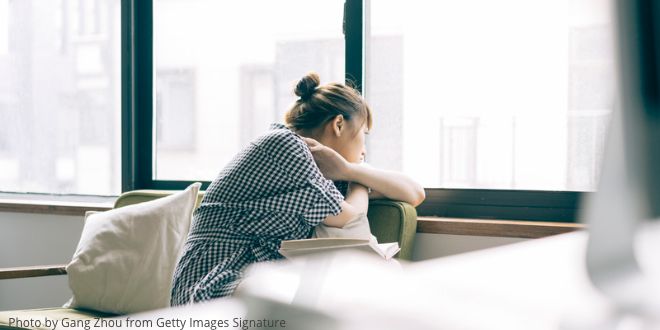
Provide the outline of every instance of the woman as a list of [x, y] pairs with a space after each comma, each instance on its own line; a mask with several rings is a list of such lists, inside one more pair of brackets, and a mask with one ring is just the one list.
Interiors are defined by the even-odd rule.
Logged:
[[[245, 267], [251, 263], [283, 258], [277, 251], [282, 240], [309, 238], [318, 224], [323, 223], [327, 226], [341, 227], [367, 210], [369, 198], [388, 198], [407, 202], [416, 206], [424, 200], [424, 192], [421, 186], [400, 173], [376, 169], [360, 164], [365, 157], [364, 140], [372, 124], [371, 110], [357, 92], [351, 87], [335, 83], [319, 86], [319, 76], [310, 72], [297, 83], [294, 92], [299, 98], [285, 116], [286, 125], [274, 124], [268, 133], [258, 138], [236, 156], [210, 185], [199, 208], [195, 212], [193, 222], [183, 253], [174, 274], [171, 302], [172, 306], [197, 302], [230, 295], [238, 285]], [[339, 181], [336, 185], [330, 180]]]

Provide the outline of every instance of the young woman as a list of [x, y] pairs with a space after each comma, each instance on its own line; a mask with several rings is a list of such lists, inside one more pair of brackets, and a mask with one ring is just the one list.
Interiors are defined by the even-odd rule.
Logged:
[[277, 251], [282, 240], [309, 238], [318, 224], [340, 228], [353, 219], [367, 212], [368, 198], [386, 198], [408, 202], [416, 207], [425, 197], [421, 186], [402, 174], [373, 168], [362, 164], [365, 154], [365, 137], [372, 125], [371, 110], [355, 89], [336, 83], [319, 86], [319, 76], [310, 72], [297, 83], [294, 92], [299, 98], [285, 116], [286, 125], [274, 124], [269, 132], [258, 138], [236, 156], [210, 185], [200, 206], [196, 211], [188, 238], [174, 275], [171, 302], [173, 306], [197, 302], [230, 295], [238, 285], [245, 267], [251, 263], [283, 258]]

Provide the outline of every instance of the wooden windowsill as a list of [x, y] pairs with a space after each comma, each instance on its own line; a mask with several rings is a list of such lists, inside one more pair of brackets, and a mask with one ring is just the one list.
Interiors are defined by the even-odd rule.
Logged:
[[422, 233], [461, 235], [486, 236], [521, 238], [539, 238], [569, 232], [586, 228], [584, 224], [573, 223], [531, 221], [516, 221], [484, 219], [466, 219], [450, 218], [428, 217], [418, 217], [417, 232]]
[[74, 201], [52, 200], [19, 199], [9, 198], [0, 198], [0, 212], [35, 213], [45, 214], [64, 215], [82, 216], [87, 211], [104, 211], [112, 209], [114, 198], [108, 198], [108, 201], [96, 201], [92, 202]]
[[[540, 238], [586, 228], [583, 224], [554, 222], [530, 221], [519, 221], [484, 219], [441, 218], [422, 216], [418, 217], [417, 232], [422, 233], [504, 237], [527, 238]], [[86, 211], [106, 211], [112, 209], [115, 197], [94, 198], [90, 201], [59, 200], [26, 198], [20, 198], [10, 195], [8, 196], [0, 196], [0, 212], [36, 213], [45, 214], [83, 216]]]
[[20, 267], [6, 268], [0, 269], [0, 280], [8, 279], [12, 279], [33, 277], [37, 277], [57, 275], [62, 275], [67, 274], [66, 269], [66, 264], [62, 264], [60, 265], [34, 266]]

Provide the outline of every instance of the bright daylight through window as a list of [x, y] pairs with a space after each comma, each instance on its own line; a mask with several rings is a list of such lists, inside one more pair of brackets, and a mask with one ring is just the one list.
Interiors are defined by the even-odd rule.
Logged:
[[589, 191], [596, 189], [606, 130], [614, 104], [614, 65], [610, 1], [594, 0], [573, 0], [569, 1], [537, 0], [403, 1], [379, 0], [371, 2], [366, 75], [366, 95], [375, 112], [375, 127], [370, 137], [369, 160], [374, 165], [404, 171], [418, 180], [426, 187]]
[[120, 137], [121, 91], [120, 58], [121, 44], [120, 40], [121, 22], [120, 0], [18, 1], [0, 0], [0, 191], [70, 194], [88, 194], [111, 195], [120, 193], [121, 166]]
[[282, 122], [284, 113], [295, 100], [292, 90], [295, 83], [308, 71], [317, 71], [324, 82], [344, 81], [344, 37], [342, 33], [343, 0], [323, 1], [290, 0], [282, 1], [249, 0], [232, 2], [230, 6], [225, 2], [212, 0], [155, 0], [154, 5], [154, 37], [155, 91], [154, 110], [156, 137], [154, 180], [202, 180], [211, 181], [231, 158], [252, 139], [266, 132], [272, 122]]
[[[366, 2], [365, 72], [364, 93], [374, 112], [374, 127], [367, 141], [367, 161], [377, 167], [403, 171], [428, 188], [458, 188], [590, 191], [596, 188], [607, 125], [616, 102], [613, 83], [615, 78], [609, 1], [592, 0], [412, 1], [379, 0]], [[153, 179], [158, 180], [212, 180], [234, 155], [252, 139], [266, 131], [272, 122], [279, 122], [294, 99], [292, 85], [309, 70], [319, 72], [322, 83], [345, 80], [345, 41], [342, 31], [344, 0], [320, 1], [292, 0], [275, 1], [253, 0], [228, 3], [214, 0], [153, 0], [154, 130]], [[0, 1], [0, 191], [112, 195], [120, 192], [121, 176], [121, 0]]]

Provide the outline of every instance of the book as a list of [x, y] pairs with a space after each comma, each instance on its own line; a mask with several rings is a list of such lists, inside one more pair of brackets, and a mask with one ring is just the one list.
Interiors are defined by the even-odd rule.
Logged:
[[346, 238], [314, 238], [310, 239], [290, 240], [282, 241], [278, 252], [282, 255], [288, 258], [315, 253], [327, 252], [345, 249], [355, 249], [365, 251], [371, 253], [375, 253], [386, 260], [390, 259], [399, 252], [400, 248], [397, 242], [391, 243], [383, 243], [379, 244], [376, 240], [372, 239]]

